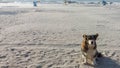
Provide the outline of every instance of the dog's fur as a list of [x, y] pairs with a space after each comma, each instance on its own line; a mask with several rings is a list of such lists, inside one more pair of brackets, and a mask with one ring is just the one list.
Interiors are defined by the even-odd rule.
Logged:
[[96, 40], [99, 35], [97, 34], [99, 33], [92, 35], [88, 35], [84, 34], [83, 36], [83, 40], [81, 46], [82, 56], [83, 60], [83, 64], [86, 64], [97, 65], [96, 60], [97, 57], [101, 57], [102, 56], [101, 53], [98, 53], [97, 48]]

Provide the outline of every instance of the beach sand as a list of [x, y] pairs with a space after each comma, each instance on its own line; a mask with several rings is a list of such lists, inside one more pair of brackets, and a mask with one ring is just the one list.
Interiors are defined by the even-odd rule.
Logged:
[[[0, 58], [0, 68], [120, 68], [120, 41], [119, 43], [120, 37], [120, 11], [119, 7], [109, 6], [88, 5], [77, 5], [73, 4], [73, 5], [52, 4], [51, 4], [42, 4], [37, 7], [31, 7], [33, 6], [26, 7], [13, 6], [0, 6]], [[102, 53], [103, 53], [104, 57], [99, 59], [97, 62], [99, 64], [95, 67], [94, 67], [87, 65], [82, 65], [81, 62], [81, 55], [80, 46], [82, 39], [82, 35], [85, 34], [94, 34], [99, 32], [99, 36], [97, 40], [98, 50]]]

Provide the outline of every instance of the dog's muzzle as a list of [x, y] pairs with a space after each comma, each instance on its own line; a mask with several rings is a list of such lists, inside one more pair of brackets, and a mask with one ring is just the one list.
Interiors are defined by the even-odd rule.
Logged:
[[96, 41], [94, 40], [88, 40], [88, 44], [91, 45], [96, 45]]

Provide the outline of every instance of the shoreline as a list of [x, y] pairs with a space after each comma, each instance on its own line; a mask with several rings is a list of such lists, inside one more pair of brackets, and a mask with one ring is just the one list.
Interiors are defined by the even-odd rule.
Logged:
[[[41, 6], [50, 5], [54, 5], [57, 6], [58, 5], [65, 6], [63, 5], [68, 6], [89, 6], [87, 7], [93, 6], [91, 7], [97, 6], [95, 7], [100, 6], [102, 7], [103, 5], [99, 3], [100, 4], [97, 3], [92, 2], [88, 3], [84, 3], [76, 4], [77, 3], [69, 4], [65, 5], [64, 3], [59, 4], [51, 3], [53, 4], [47, 3], [42, 4], [44, 3], [38, 3], [38, 6], [36, 8]], [[14, 2], [16, 3], [0, 3], [0, 8], [8, 7], [12, 7], [21, 8], [19, 7], [24, 8], [35, 8], [33, 5], [33, 3], [18, 3]], [[118, 2], [113, 2], [113, 4], [107, 4], [106, 6], [112, 7], [116, 7], [120, 8], [120, 3]]]

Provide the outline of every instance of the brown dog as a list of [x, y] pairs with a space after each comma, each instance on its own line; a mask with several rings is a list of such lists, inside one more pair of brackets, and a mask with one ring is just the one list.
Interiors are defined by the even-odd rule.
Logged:
[[83, 40], [81, 46], [82, 56], [83, 60], [83, 64], [88, 64], [97, 65], [96, 60], [97, 57], [101, 57], [102, 56], [99, 52], [98, 54], [97, 47], [96, 40], [98, 36], [98, 34], [90, 35], [88, 35], [84, 34], [83, 36]]

